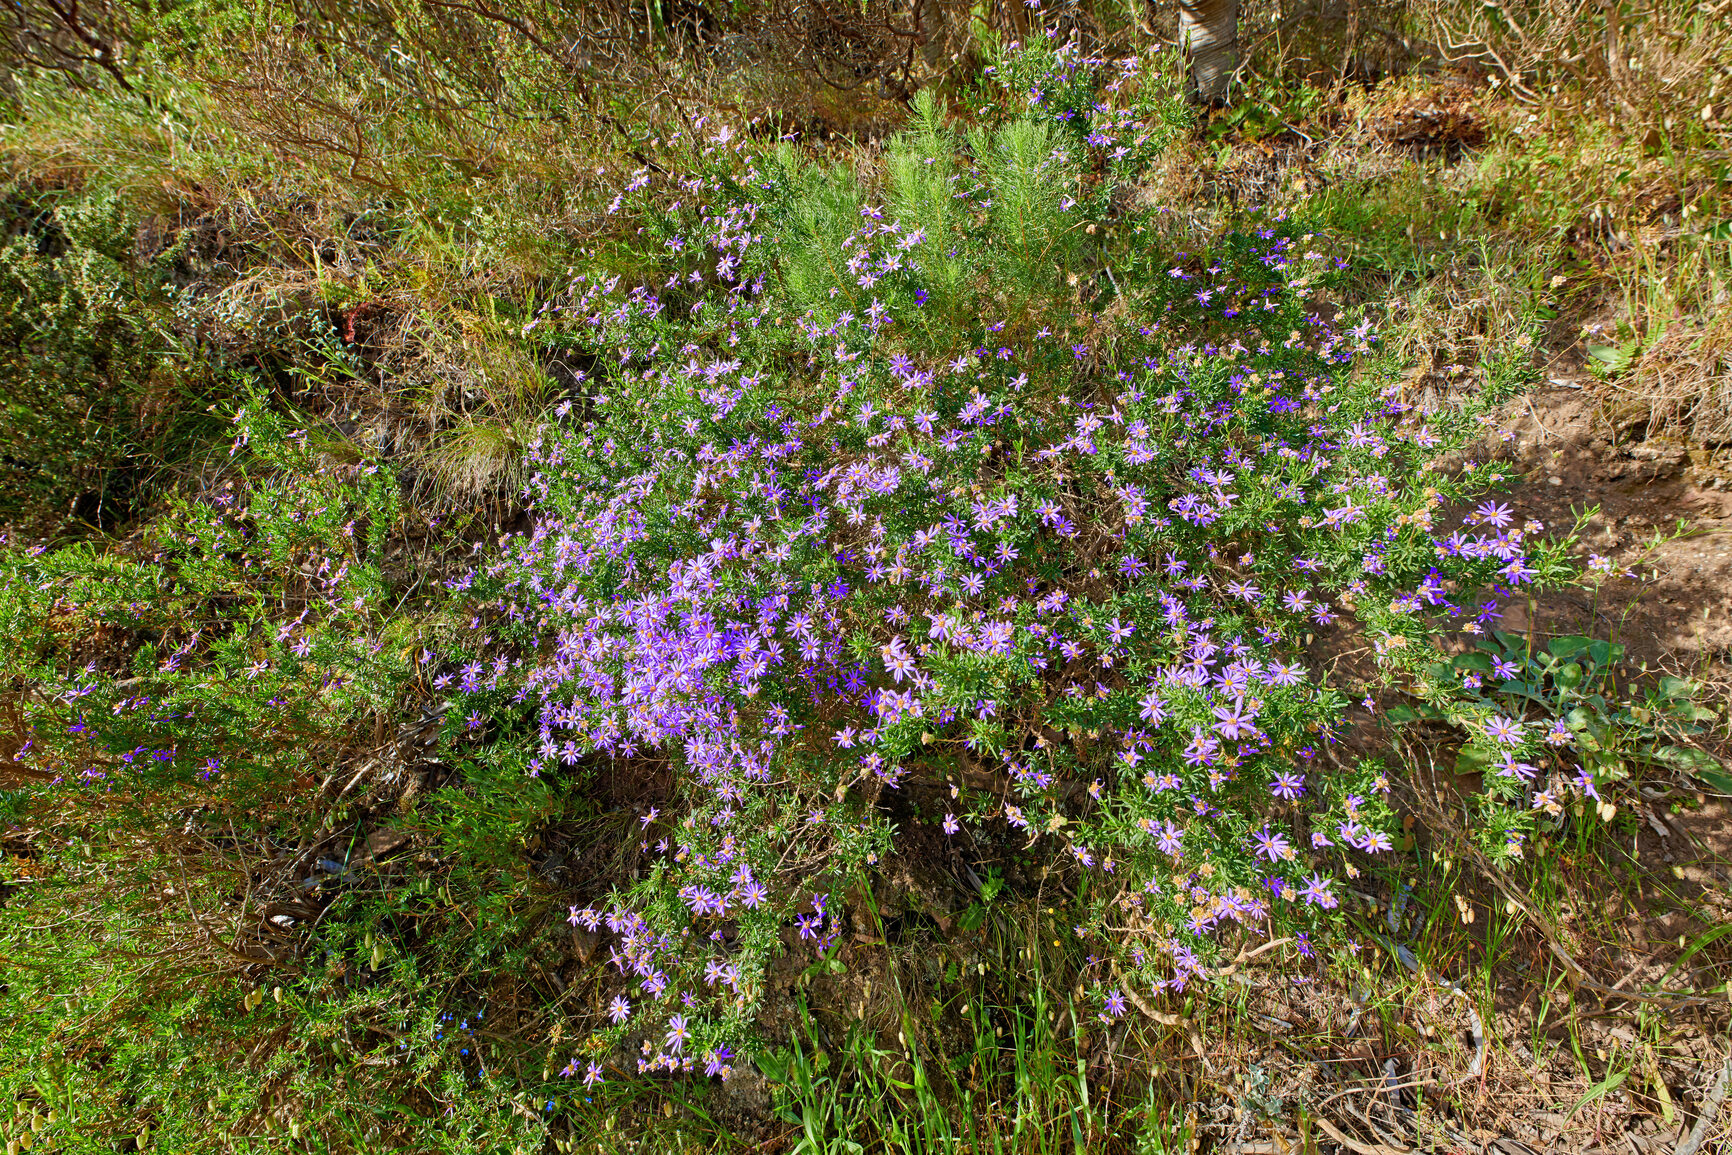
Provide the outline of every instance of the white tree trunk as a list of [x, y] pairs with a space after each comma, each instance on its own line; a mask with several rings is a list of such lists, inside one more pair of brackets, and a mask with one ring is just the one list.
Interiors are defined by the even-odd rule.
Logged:
[[1237, 27], [1240, 0], [1179, 0], [1179, 36], [1181, 47], [1190, 65], [1192, 83], [1200, 100], [1215, 101], [1225, 98], [1229, 81], [1238, 64]]

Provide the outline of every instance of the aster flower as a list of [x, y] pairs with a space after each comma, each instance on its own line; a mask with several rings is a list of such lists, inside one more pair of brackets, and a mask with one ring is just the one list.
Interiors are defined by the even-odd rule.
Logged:
[[678, 1055], [683, 1051], [684, 1045], [691, 1039], [691, 1033], [684, 1015], [676, 1014], [670, 1017], [668, 1029], [665, 1037], [664, 1044], [672, 1054]]
[[1252, 834], [1252, 840], [1255, 844], [1257, 854], [1271, 862], [1287, 859], [1294, 857], [1293, 848], [1282, 834], [1270, 831], [1266, 828]]
[[1308, 904], [1318, 906], [1325, 909], [1333, 909], [1339, 904], [1332, 892], [1333, 881], [1313, 873], [1299, 892], [1299, 897]]
[[1513, 520], [1513, 515], [1508, 505], [1489, 501], [1483, 503], [1474, 510], [1472, 516], [1473, 520], [1479, 523], [1489, 524], [1500, 528], [1510, 525]]
[[1161, 852], [1176, 858], [1182, 851], [1183, 830], [1172, 823], [1169, 819], [1157, 834], [1156, 845]]
[[1530, 780], [1538, 774], [1538, 767], [1520, 761], [1515, 754], [1506, 752], [1501, 760], [1495, 763], [1497, 770], [1497, 776]]
[[1496, 716], [1484, 723], [1484, 729], [1487, 736], [1502, 744], [1511, 745], [1519, 744], [1522, 739], [1522, 724], [1513, 719], [1503, 716]]

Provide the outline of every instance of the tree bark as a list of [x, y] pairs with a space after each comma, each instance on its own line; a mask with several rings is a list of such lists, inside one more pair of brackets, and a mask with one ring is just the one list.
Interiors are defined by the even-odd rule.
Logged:
[[1179, 0], [1179, 41], [1190, 67], [1190, 82], [1199, 100], [1214, 102], [1225, 99], [1229, 81], [1238, 65], [1237, 25], [1239, 13], [1239, 0]]

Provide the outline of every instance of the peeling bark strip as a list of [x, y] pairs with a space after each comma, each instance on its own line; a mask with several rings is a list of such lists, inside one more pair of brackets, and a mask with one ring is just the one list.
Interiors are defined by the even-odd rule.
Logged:
[[1239, 13], [1239, 0], [1179, 0], [1179, 42], [1190, 67], [1190, 81], [1199, 100], [1216, 101], [1224, 99], [1230, 78], [1238, 66], [1237, 26]]

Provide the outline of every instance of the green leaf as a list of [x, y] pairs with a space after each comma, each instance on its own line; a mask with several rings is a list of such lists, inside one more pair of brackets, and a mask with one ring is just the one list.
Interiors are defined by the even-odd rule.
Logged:
[[1415, 709], [1403, 704], [1396, 704], [1384, 710], [1384, 717], [1389, 721], [1399, 724], [1406, 724], [1420, 719], [1421, 715]]
[[1720, 760], [1699, 749], [1674, 745], [1667, 745], [1657, 749], [1654, 753], [1656, 759], [1665, 764], [1690, 773], [1701, 774], [1720, 770], [1722, 766]]
[[1470, 744], [1461, 748], [1457, 755], [1455, 773], [1460, 774], [1483, 773], [1490, 764], [1493, 756], [1491, 752], [1481, 747]]
[[1526, 682], [1506, 681], [1499, 685], [1498, 692], [1504, 694], [1525, 697], [1542, 704], [1548, 701], [1547, 697], [1543, 694], [1538, 686]]
[[1584, 674], [1583, 668], [1579, 663], [1569, 662], [1560, 667], [1553, 675], [1554, 682], [1561, 690], [1572, 690], [1582, 682]]
[[782, 1047], [772, 1051], [761, 1051], [756, 1058], [756, 1065], [767, 1080], [777, 1083], [784, 1083], [788, 1081], [788, 1073], [792, 1058], [788, 1048]]
[[1596, 665], [1608, 665], [1618, 660], [1623, 654], [1626, 648], [1622, 645], [1603, 640], [1594, 640], [1588, 647], [1589, 656]]
[[1607, 374], [1616, 374], [1625, 371], [1640, 353], [1642, 346], [1639, 341], [1632, 340], [1615, 347], [1600, 345], [1587, 345], [1588, 356]]
[[1662, 676], [1656, 688], [1656, 693], [1658, 697], [1669, 700], [1673, 699], [1690, 698], [1695, 692], [1695, 685], [1691, 681], [1671, 676]]
[[1715, 793], [1727, 796], [1732, 796], [1732, 776], [1721, 770], [1702, 770], [1696, 772], [1695, 776], [1710, 787]]
[[1559, 659], [1567, 659], [1574, 656], [1589, 647], [1593, 640], [1582, 636], [1567, 635], [1553, 638], [1548, 644], [1546, 652]]
[[1663, 986], [1670, 977], [1675, 973], [1694, 955], [1714, 942], [1732, 932], [1732, 923], [1727, 923], [1713, 928], [1706, 932], [1687, 948], [1662, 976], [1658, 985]]
[[1626, 1070], [1614, 1075], [1610, 1075], [1592, 1088], [1576, 1103], [1568, 1113], [1567, 1118], [1571, 1118], [1586, 1105], [1602, 1097], [1623, 1084], [1630, 1073]]
[[1495, 629], [1490, 632], [1491, 638], [1495, 640], [1507, 654], [1519, 657], [1525, 655], [1527, 648], [1527, 638], [1499, 629]]

